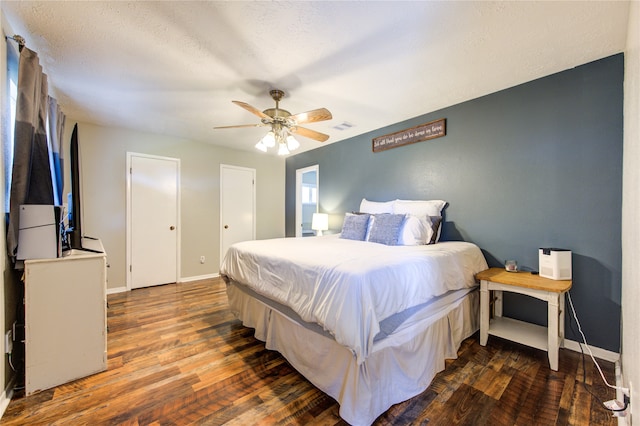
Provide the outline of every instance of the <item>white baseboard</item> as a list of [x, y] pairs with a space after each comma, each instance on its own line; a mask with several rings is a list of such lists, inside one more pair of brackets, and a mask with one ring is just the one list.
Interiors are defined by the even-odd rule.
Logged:
[[215, 274], [211, 274], [196, 276], [188, 277], [184, 277], [180, 279], [179, 283], [183, 283], [202, 280], [208, 279], [217, 278], [219, 277], [219, 273], [213, 273]]
[[[620, 359], [615, 363], [616, 385], [617, 386], [616, 393], [616, 399], [621, 402], [625, 401], [624, 400], [624, 393], [620, 388], [624, 388], [624, 382], [622, 372], [621, 360]], [[630, 409], [629, 407], [623, 416], [618, 416], [618, 426], [630, 426], [631, 422], [628, 416]]]
[[[197, 276], [179, 278], [181, 279], [177, 283], [184, 283], [202, 280], [209, 279], [218, 278], [220, 273], [215, 273], [213, 274], [209, 274]], [[121, 286], [123, 287], [107, 288], [107, 295], [112, 294], [120, 293], [128, 291], [126, 286]]]
[[[618, 353], [607, 350], [601, 348], [590, 346], [592, 352], [594, 357], [605, 360], [611, 362], [616, 362], [620, 359], [620, 355]], [[580, 344], [578, 342], [566, 339], [565, 339], [564, 343], [564, 347], [573, 351], [577, 352], [581, 352]], [[589, 355], [588, 351], [583, 345], [584, 352]]]
[[[620, 354], [600, 348], [589, 346], [594, 357], [611, 362], [615, 363], [615, 387], [620, 388], [624, 388], [624, 381], [622, 375], [621, 361]], [[579, 342], [565, 339], [564, 343], [564, 347], [573, 351], [579, 352], [581, 351]], [[618, 426], [630, 426], [630, 422], [625, 414], [624, 416], [618, 416]], [[624, 400], [624, 396], [622, 390], [616, 388], [616, 400], [623, 402]], [[584, 348], [585, 355], [589, 356], [588, 349]]]
[[122, 286], [124, 287], [108, 288], [107, 289], [107, 295], [112, 294], [120, 293], [122, 292], [126, 292], [127, 290], [126, 286]]
[[13, 390], [15, 383], [16, 379], [14, 375], [7, 386], [4, 390], [0, 396], [0, 419], [4, 413], [10, 402], [13, 395]]

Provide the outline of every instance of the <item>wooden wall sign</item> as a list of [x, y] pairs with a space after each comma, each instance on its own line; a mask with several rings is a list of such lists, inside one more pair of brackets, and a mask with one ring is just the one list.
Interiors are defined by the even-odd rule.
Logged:
[[444, 118], [411, 128], [390, 134], [378, 137], [372, 139], [372, 148], [373, 152], [377, 152], [401, 146], [444, 136], [446, 135], [446, 119]]

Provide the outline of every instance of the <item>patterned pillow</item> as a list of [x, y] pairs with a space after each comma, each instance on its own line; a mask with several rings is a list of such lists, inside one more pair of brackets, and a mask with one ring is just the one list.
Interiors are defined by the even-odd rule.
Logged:
[[435, 244], [439, 239], [441, 224], [442, 220], [442, 216], [427, 216], [430, 221], [431, 227], [430, 232], [429, 230], [430, 237], [426, 244]]
[[366, 235], [368, 222], [370, 215], [368, 214], [351, 214], [347, 213], [344, 220], [340, 238], [364, 241]]
[[389, 245], [397, 245], [401, 227], [402, 227], [406, 216], [403, 214], [380, 214], [376, 215], [368, 239], [368, 241]]

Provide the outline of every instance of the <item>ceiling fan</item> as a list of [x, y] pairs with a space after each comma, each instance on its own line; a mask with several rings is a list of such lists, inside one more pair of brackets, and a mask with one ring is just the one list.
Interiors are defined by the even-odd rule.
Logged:
[[330, 136], [298, 125], [303, 124], [323, 121], [332, 119], [332, 113], [325, 108], [321, 108], [297, 114], [291, 114], [289, 111], [279, 108], [279, 102], [285, 94], [282, 90], [274, 89], [269, 92], [272, 98], [275, 102], [275, 108], [271, 108], [261, 111], [254, 107], [244, 102], [238, 101], [231, 101], [235, 104], [245, 109], [260, 118], [260, 123], [254, 124], [223, 126], [213, 127], [217, 129], [270, 126], [271, 130], [257, 143], [256, 148], [264, 152], [269, 148], [278, 145], [278, 155], [287, 155], [291, 151], [299, 147], [299, 142], [292, 136], [295, 134], [322, 142], [326, 141]]

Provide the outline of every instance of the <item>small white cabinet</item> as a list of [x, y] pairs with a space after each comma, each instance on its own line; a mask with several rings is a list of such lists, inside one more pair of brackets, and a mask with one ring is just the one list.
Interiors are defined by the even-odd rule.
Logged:
[[105, 370], [107, 357], [106, 304], [106, 257], [100, 240], [83, 239], [83, 247], [101, 251], [102, 253], [73, 250], [65, 257], [53, 259], [37, 259], [25, 261], [24, 280], [25, 294], [25, 382], [27, 395]]

